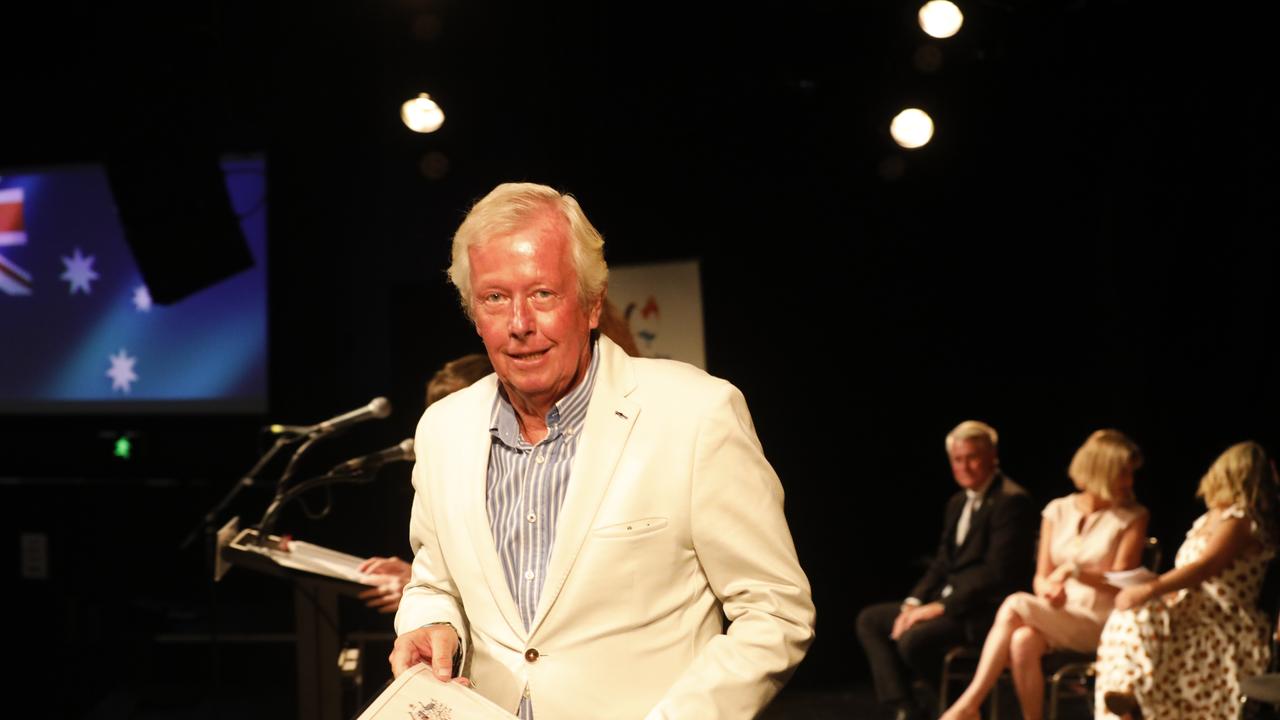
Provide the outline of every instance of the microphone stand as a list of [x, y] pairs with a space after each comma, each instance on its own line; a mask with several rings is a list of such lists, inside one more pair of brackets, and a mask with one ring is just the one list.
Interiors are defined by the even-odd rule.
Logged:
[[[274, 515], [286, 501], [320, 483], [304, 482], [291, 492], [286, 491], [286, 485], [300, 457], [317, 441], [343, 428], [338, 422], [327, 421], [302, 432], [285, 429], [268, 450], [254, 465], [247, 474], [238, 480], [219, 501], [205, 514], [180, 545], [180, 550], [186, 550], [202, 532], [205, 538], [209, 602], [209, 638], [211, 690], [216, 697], [218, 689], [219, 619], [218, 615], [215, 570], [217, 562], [218, 545], [215, 524], [239, 493], [257, 483], [256, 476], [285, 446], [302, 440], [302, 444], [295, 449], [277, 485], [275, 496], [261, 527], [270, 527], [264, 523], [274, 522]], [[391, 409], [383, 397], [370, 404], [370, 411], [376, 417], [385, 417]], [[266, 531], [260, 533], [259, 544], [265, 543]], [[378, 400], [382, 401], [379, 407], [374, 407]], [[350, 414], [334, 420], [351, 417]]]
[[350, 425], [371, 418], [383, 418], [391, 413], [390, 403], [383, 397], [377, 397], [365, 407], [324, 421], [315, 425], [299, 428], [291, 426], [271, 425], [272, 431], [280, 434], [273, 446], [259, 460], [248, 473], [233, 485], [228, 492], [202, 519], [190, 532], [180, 545], [179, 550], [185, 550], [204, 529], [207, 534], [211, 534], [213, 525], [221, 514], [244, 488], [254, 485], [257, 473], [286, 445], [302, 439], [302, 444], [295, 450], [283, 474], [277, 483], [276, 500], [284, 493], [286, 484], [302, 454], [320, 439], [332, 435]]
[[257, 482], [256, 476], [284, 446], [297, 440], [296, 436], [282, 435], [245, 475], [232, 485], [227, 494], [207, 512], [200, 521], [188, 534], [179, 546], [180, 551], [185, 550], [200, 535], [202, 530], [206, 533], [211, 533], [214, 525], [222, 513], [244, 489], [254, 486]]
[[331, 472], [305, 480], [278, 494], [267, 509], [258, 525], [258, 540], [260, 545], [267, 543], [267, 538], [274, 525], [283, 506], [299, 496], [315, 488], [329, 485], [346, 483], [357, 484], [366, 484], [374, 480], [376, 476], [376, 469], [374, 473], [335, 473]]
[[[291, 493], [286, 489], [289, 479], [293, 476], [298, 461], [315, 443], [324, 438], [331, 436], [335, 432], [328, 428], [323, 426], [302, 436], [296, 436], [290, 439], [302, 438], [302, 443], [294, 452], [277, 483], [276, 491], [267, 512], [263, 517], [264, 523], [269, 516], [273, 515], [273, 511], [278, 512], [279, 507], [300, 493]], [[266, 530], [260, 522], [258, 541], [259, 545], [266, 545], [268, 528]], [[306, 485], [311, 481], [305, 481], [299, 485]]]

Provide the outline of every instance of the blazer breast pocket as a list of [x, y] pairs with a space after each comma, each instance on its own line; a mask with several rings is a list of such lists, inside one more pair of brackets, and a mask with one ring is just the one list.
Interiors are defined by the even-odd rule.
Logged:
[[629, 539], [643, 537], [659, 532], [668, 526], [668, 519], [660, 517], [649, 517], [592, 529], [592, 537], [603, 539]]

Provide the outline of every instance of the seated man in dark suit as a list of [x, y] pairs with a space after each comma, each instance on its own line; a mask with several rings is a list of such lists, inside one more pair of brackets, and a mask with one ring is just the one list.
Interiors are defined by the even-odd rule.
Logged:
[[939, 547], [931, 565], [905, 601], [877, 604], [863, 609], [857, 620], [857, 634], [869, 659], [878, 701], [893, 709], [898, 720], [921, 716], [911, 691], [911, 675], [931, 686], [936, 685], [946, 651], [958, 645], [981, 642], [1001, 601], [1012, 592], [1028, 587], [1033, 572], [1038, 518], [1029, 494], [998, 470], [997, 432], [987, 424], [971, 420], [962, 422], [945, 437], [954, 478], [961, 489], [948, 501]]

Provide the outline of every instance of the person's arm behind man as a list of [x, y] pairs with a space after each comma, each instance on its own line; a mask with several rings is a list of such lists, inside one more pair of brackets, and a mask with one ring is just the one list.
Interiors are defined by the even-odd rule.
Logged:
[[647, 718], [748, 718], [757, 715], [785, 683], [812, 641], [815, 614], [808, 581], [799, 565], [783, 509], [783, 493], [779, 480], [764, 456], [741, 392], [724, 382], [724, 399], [702, 419], [697, 443], [691, 503], [693, 543], [704, 573], [730, 623], [725, 633], [711, 638]]

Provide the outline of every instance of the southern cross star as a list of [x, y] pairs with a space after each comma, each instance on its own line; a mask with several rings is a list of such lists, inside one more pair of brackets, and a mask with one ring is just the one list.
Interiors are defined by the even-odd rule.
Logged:
[[67, 269], [59, 278], [70, 283], [70, 294], [75, 294], [78, 290], [91, 295], [90, 282], [100, 277], [92, 268], [95, 258], [91, 255], [87, 257], [83, 256], [80, 249], [76, 248], [71, 258], [63, 256], [61, 259]]
[[133, 303], [137, 311], [144, 312], [150, 312], [152, 305], [152, 300], [147, 287], [143, 285], [136, 288], [133, 295]]
[[121, 348], [117, 354], [109, 356], [111, 366], [105, 374], [112, 380], [112, 389], [129, 393], [131, 389], [131, 384], [139, 379], [133, 368], [137, 360], [137, 357], [130, 357], [125, 349]]

